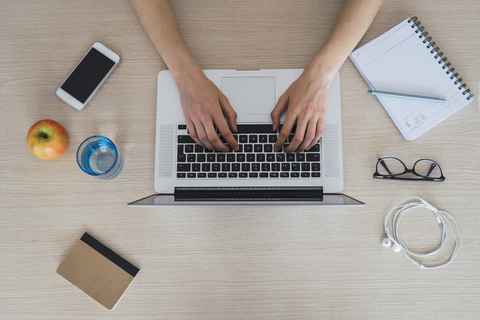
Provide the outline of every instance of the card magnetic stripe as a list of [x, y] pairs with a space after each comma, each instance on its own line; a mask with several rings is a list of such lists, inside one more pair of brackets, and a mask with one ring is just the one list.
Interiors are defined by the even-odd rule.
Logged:
[[122, 269], [133, 277], [135, 277], [139, 270], [139, 269], [121, 257], [110, 249], [104, 245], [87, 233], [84, 233], [81, 239], [82, 241], [98, 252], [106, 258]]

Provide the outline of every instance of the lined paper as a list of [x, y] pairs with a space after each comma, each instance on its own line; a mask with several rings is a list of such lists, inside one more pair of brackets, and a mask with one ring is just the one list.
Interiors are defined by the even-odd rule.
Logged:
[[414, 22], [409, 18], [374, 40], [352, 52], [350, 58], [362, 75], [372, 90], [392, 92], [441, 98], [448, 100], [444, 102], [434, 102], [382, 96], [377, 97], [407, 141], [415, 139], [472, 101], [459, 79], [453, 75], [442, 59], [418, 29]]

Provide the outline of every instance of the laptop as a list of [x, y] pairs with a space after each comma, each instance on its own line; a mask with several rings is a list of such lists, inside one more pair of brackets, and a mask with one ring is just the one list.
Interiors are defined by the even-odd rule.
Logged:
[[180, 102], [179, 92], [171, 73], [167, 70], [161, 71], [158, 75], [154, 188], [157, 193], [128, 204], [131, 206], [180, 206], [185, 205], [204, 206], [227, 205], [364, 205], [360, 201], [341, 193], [343, 189], [342, 129], [341, 120], [340, 80], [337, 73], [330, 89], [323, 135], [318, 144], [307, 151], [299, 153], [274, 152], [272, 149], [279, 132], [273, 132], [272, 122], [270, 114], [278, 99], [301, 74], [303, 69], [271, 69], [267, 70], [204, 70], [205, 75], [225, 94], [237, 114], [237, 132], [233, 134], [240, 146], [240, 151], [216, 152], [200, 147], [190, 138]]

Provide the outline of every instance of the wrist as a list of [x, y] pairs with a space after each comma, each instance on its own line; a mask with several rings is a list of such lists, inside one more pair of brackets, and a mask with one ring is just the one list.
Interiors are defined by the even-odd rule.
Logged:
[[199, 64], [192, 58], [190, 59], [186, 59], [177, 61], [171, 65], [168, 65], [170, 71], [178, 87], [181, 88], [193, 85], [197, 79], [205, 76]]
[[305, 69], [304, 73], [309, 77], [310, 77], [312, 81], [319, 82], [323, 86], [327, 85], [329, 87], [335, 76], [338, 72], [341, 65], [337, 66], [327, 59], [326, 60], [323, 56], [317, 55], [308, 65]]

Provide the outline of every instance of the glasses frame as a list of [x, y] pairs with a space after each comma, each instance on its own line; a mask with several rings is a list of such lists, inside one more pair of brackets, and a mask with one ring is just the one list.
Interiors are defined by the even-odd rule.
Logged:
[[[393, 157], [384, 157], [378, 159], [376, 166], [376, 170], [374, 174], [373, 173], [373, 178], [384, 179], [396, 180], [415, 181], [422, 181], [441, 182], [445, 181], [445, 176], [444, 178], [443, 172], [440, 166], [436, 161], [429, 159], [420, 159], [415, 162], [412, 169], [408, 169], [404, 163], [404, 162], [397, 158]], [[387, 159], [393, 159], [398, 161], [404, 166], [404, 170], [402, 173], [383, 175], [378, 172], [378, 167], [380, 163], [386, 171], [390, 172], [384, 161]], [[419, 175], [415, 170], [415, 166], [421, 161], [431, 161], [432, 165], [427, 175]], [[437, 178], [427, 177], [437, 166], [440, 171], [441, 177]], [[401, 177], [399, 176], [410, 173], [412, 173], [420, 178], [413, 178]]]

